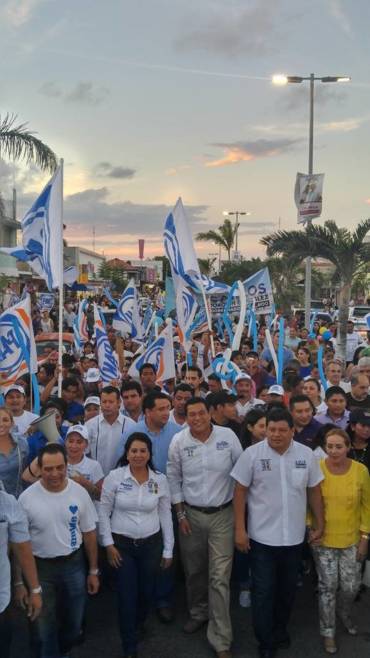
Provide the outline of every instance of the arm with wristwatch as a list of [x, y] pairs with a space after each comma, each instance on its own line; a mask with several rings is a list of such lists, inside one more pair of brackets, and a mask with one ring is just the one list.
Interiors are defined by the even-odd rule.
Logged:
[[32, 551], [30, 542], [22, 542], [20, 543], [12, 543], [11, 548], [13, 556], [12, 563], [14, 599], [23, 609], [27, 610], [27, 615], [33, 622], [40, 613], [42, 606], [42, 589], [39, 582], [35, 560]]

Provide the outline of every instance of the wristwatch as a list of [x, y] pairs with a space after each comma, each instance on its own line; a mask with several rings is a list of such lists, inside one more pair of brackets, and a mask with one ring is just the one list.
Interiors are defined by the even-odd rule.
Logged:
[[88, 573], [93, 576], [98, 576], [100, 574], [100, 570], [98, 569], [90, 569]]
[[40, 586], [36, 587], [38, 588], [34, 588], [30, 590], [30, 593], [33, 594], [41, 594], [42, 592], [42, 587]]

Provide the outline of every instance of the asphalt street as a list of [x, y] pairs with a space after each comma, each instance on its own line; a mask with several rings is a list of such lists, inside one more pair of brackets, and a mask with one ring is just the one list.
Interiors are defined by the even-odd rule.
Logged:
[[[171, 625], [163, 625], [154, 614], [148, 619], [145, 636], [139, 647], [139, 658], [212, 658], [214, 654], [207, 642], [204, 628], [192, 636], [185, 635], [181, 629], [186, 617], [184, 588], [180, 585], [176, 605], [176, 619]], [[121, 658], [122, 654], [116, 620], [115, 595], [113, 591], [102, 591], [98, 596], [89, 600], [87, 618], [86, 639], [83, 645], [75, 648], [71, 653], [71, 658]], [[278, 658], [312, 658], [326, 655], [323, 650], [318, 630], [317, 601], [310, 577], [306, 575], [303, 588], [298, 589], [295, 607], [290, 626], [292, 645], [289, 650], [279, 651]], [[359, 627], [358, 637], [350, 637], [339, 626], [337, 639], [340, 649], [338, 654], [344, 658], [370, 658], [370, 590], [366, 590], [355, 605], [353, 617]], [[258, 654], [252, 630], [250, 609], [243, 609], [238, 606], [237, 593], [233, 591], [232, 600], [232, 618], [234, 634], [233, 658], [255, 658]], [[28, 658], [26, 625], [18, 617], [17, 622], [18, 629], [12, 652], [12, 658]]]

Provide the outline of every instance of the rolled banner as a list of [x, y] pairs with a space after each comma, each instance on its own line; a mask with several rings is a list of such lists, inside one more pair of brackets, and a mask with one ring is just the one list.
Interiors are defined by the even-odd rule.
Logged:
[[282, 316], [279, 321], [279, 332], [278, 355], [278, 364], [277, 383], [282, 386], [283, 377], [283, 373], [284, 351], [284, 336], [285, 338], [284, 329], [284, 319]]
[[271, 334], [269, 329], [266, 329], [265, 333], [266, 339], [267, 344], [270, 351], [273, 362], [275, 367], [276, 377], [278, 376], [279, 367], [278, 365], [278, 361], [275, 349], [272, 341]]
[[233, 299], [234, 293], [238, 287], [238, 282], [234, 282], [228, 294], [228, 295], [222, 316], [223, 321], [229, 337], [230, 344], [234, 343], [233, 342], [234, 336], [233, 328], [229, 318], [229, 311], [231, 307]]
[[250, 311], [251, 317], [251, 328], [252, 332], [253, 348], [254, 351], [257, 351], [257, 327], [256, 316], [255, 311], [251, 309]]
[[212, 368], [214, 373], [220, 378], [223, 388], [228, 390], [226, 383], [226, 381], [230, 381], [234, 384], [236, 377], [241, 374], [241, 370], [234, 363], [230, 361], [231, 354], [231, 350], [232, 349], [228, 348], [222, 357], [217, 357], [212, 363]]
[[239, 319], [232, 343], [232, 350], [239, 350], [241, 339], [242, 334], [244, 326], [244, 321], [247, 305], [247, 301], [246, 296], [245, 289], [241, 281], [236, 281], [237, 285], [240, 302], [240, 308]]
[[309, 329], [309, 333], [311, 333], [313, 332], [313, 328], [317, 314], [317, 311], [313, 313], [312, 316], [310, 323]]
[[318, 366], [320, 377], [324, 391], [326, 392], [328, 385], [324, 372], [323, 360], [324, 346], [322, 345], [321, 344], [318, 350]]

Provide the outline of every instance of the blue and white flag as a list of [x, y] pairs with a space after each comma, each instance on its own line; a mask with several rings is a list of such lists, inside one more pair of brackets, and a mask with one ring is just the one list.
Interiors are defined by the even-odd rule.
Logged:
[[62, 166], [58, 168], [30, 209], [23, 218], [21, 223], [22, 229], [22, 246], [0, 249], [1, 251], [28, 263], [33, 270], [46, 281], [49, 290], [62, 286], [61, 274], [63, 270], [62, 259], [63, 232], [62, 211]]
[[128, 372], [129, 377], [139, 378], [139, 373], [141, 366], [145, 363], [149, 363], [153, 364], [156, 370], [156, 382], [164, 382], [165, 380], [175, 378], [176, 374], [174, 355], [172, 321], [168, 319], [165, 327], [156, 340], [137, 358], [133, 362]]
[[258, 271], [243, 282], [247, 299], [247, 304], [252, 304], [255, 314], [258, 315], [262, 314], [264, 315], [272, 313], [274, 303], [272, 289], [268, 268], [266, 267]]
[[118, 301], [112, 297], [112, 296], [109, 289], [105, 287], [104, 289], [103, 287], [103, 293], [104, 295], [113, 306], [117, 308], [118, 304]]
[[106, 331], [101, 319], [97, 305], [94, 302], [94, 314], [95, 332], [98, 362], [101, 378], [103, 384], [110, 384], [112, 380], [120, 379], [120, 374], [118, 364], [108, 339]]
[[185, 352], [189, 351], [191, 344], [191, 338], [187, 336], [187, 331], [191, 326], [198, 308], [198, 304], [194, 296], [184, 284], [182, 280], [178, 278], [176, 294], [176, 305], [178, 328], [178, 334], [180, 342], [184, 348]]
[[63, 278], [64, 284], [70, 286], [77, 281], [78, 277], [78, 270], [76, 266], [70, 266], [66, 268], [65, 267], [63, 274]]
[[193, 334], [202, 333], [208, 329], [207, 315], [203, 306], [198, 312], [189, 328], [187, 329], [185, 337], [188, 340], [190, 340]]
[[[222, 282], [215, 281], [205, 275], [201, 274], [200, 277], [206, 294], [216, 294], [220, 293], [224, 294], [228, 294], [230, 290], [230, 286]], [[199, 277], [195, 277], [195, 281], [196, 283]], [[197, 284], [198, 290], [199, 288], [199, 284]]]
[[50, 293], [40, 293], [38, 299], [38, 304], [40, 308], [40, 310], [46, 310], [50, 311], [53, 307], [55, 302], [55, 298], [54, 294]]
[[135, 297], [135, 292], [136, 290], [133, 279], [131, 279], [124, 291], [121, 298], [118, 303], [116, 312], [113, 318], [113, 327], [118, 330], [119, 330], [124, 334], [130, 334], [132, 329], [133, 308]]
[[0, 315], [0, 386], [5, 387], [12, 384], [25, 373], [37, 373], [37, 357], [31, 317], [31, 302], [28, 295], [27, 298], [10, 308]]
[[188, 222], [182, 202], [181, 198], [179, 198], [174, 209], [168, 216], [165, 223], [164, 234], [164, 243], [166, 254], [169, 260], [173, 279], [180, 277], [189, 286], [194, 287], [194, 277], [200, 276], [200, 271]]

